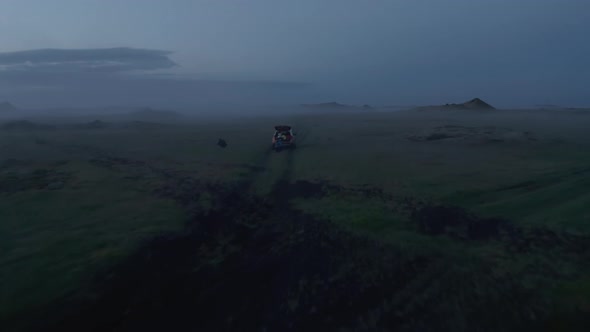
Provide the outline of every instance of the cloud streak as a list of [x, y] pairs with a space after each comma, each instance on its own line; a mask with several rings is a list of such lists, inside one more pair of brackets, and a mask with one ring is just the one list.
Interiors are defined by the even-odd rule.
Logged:
[[116, 73], [145, 70], [169, 69], [178, 65], [169, 58], [170, 51], [127, 48], [109, 48], [107, 49], [45, 49], [14, 52], [0, 53], [0, 73], [13, 72], [34, 72], [57, 73], [87, 72]]
[[107, 49], [46, 49], [4, 53], [0, 53], [0, 100], [9, 100], [20, 105], [33, 107], [54, 106], [134, 105], [175, 106], [189, 107], [197, 105], [233, 104], [248, 103], [252, 104], [283, 101], [293, 98], [293, 103], [309, 85], [305, 83], [285, 81], [241, 80], [205, 80], [193, 75], [176, 74], [168, 69], [179, 66], [168, 57], [172, 53], [167, 51], [126, 48], [111, 48]]

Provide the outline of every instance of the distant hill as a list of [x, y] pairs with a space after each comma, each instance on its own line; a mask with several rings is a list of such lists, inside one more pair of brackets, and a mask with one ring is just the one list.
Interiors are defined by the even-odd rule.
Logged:
[[476, 98], [460, 104], [454, 104], [456, 103], [434, 106], [430, 106], [418, 107], [414, 110], [493, 110], [496, 108], [491, 105], [485, 102], [479, 98]]
[[6, 113], [18, 111], [18, 108], [12, 104], [8, 102], [1, 102], [0, 105], [0, 113]]
[[489, 104], [478, 98], [475, 98], [471, 100], [460, 105], [468, 109], [495, 109], [495, 107], [494, 107]]

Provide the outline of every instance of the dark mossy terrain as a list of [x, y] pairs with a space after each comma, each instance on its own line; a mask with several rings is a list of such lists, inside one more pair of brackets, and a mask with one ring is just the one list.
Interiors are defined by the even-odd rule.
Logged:
[[[213, 331], [424, 331], [588, 330], [590, 322], [590, 139], [587, 135], [590, 113], [561, 111], [418, 111], [411, 112], [342, 114], [336, 120], [332, 114], [207, 121], [133, 121], [103, 118], [76, 120], [27, 119], [0, 123], [0, 329], [4, 331], [135, 331], [168, 330]], [[274, 124], [290, 123], [297, 132], [298, 150], [274, 152], [269, 147]], [[228, 143], [223, 149], [217, 143], [220, 137]]]

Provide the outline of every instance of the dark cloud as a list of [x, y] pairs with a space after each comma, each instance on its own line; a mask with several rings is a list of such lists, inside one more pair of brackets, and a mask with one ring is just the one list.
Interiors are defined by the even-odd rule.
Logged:
[[305, 83], [284, 81], [226, 80], [206, 80], [153, 70], [167, 69], [177, 65], [167, 57], [171, 52], [125, 48], [109, 49], [61, 50], [48, 49], [6, 53], [0, 53], [0, 100], [9, 100], [18, 104], [35, 107], [68, 105], [73, 106], [124, 104], [189, 107], [193, 105], [274, 102], [300, 98], [299, 94], [309, 86]]
[[45, 49], [14, 52], [0, 53], [0, 74], [8, 72], [39, 72], [60, 73], [83, 72], [100, 72], [109, 73], [126, 72], [140, 70], [151, 70], [172, 68], [177, 65], [169, 57], [169, 51], [126, 48], [109, 48], [107, 49]]

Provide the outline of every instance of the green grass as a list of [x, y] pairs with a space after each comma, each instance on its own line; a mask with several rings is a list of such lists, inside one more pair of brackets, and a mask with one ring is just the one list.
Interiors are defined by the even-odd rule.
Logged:
[[523, 178], [518, 182], [505, 186], [476, 191], [469, 191], [456, 194], [448, 198], [447, 201], [469, 207], [483, 215], [496, 216], [501, 216], [517, 221], [522, 225], [553, 228], [558, 229], [565, 229], [570, 232], [583, 233], [587, 234], [590, 230], [590, 194], [587, 189], [590, 184], [590, 172], [579, 168], [574, 170], [552, 172], [544, 175], [531, 176]]
[[[129, 255], [139, 243], [156, 235], [181, 229], [190, 216], [176, 203], [153, 192], [167, 181], [150, 168], [169, 171], [204, 182], [229, 183], [246, 179], [253, 181], [253, 192], [265, 196], [279, 179], [322, 181], [345, 187], [367, 186], [380, 188], [395, 198], [410, 197], [422, 200], [457, 205], [484, 216], [498, 216], [510, 219], [517, 226], [537, 227], [588, 235], [590, 231], [590, 171], [590, 139], [585, 138], [590, 119], [579, 117], [549, 123], [534, 114], [510, 114], [461, 116], [444, 114], [372, 114], [333, 116], [327, 115], [276, 117], [232, 121], [131, 128], [121, 126], [98, 130], [65, 129], [29, 132], [0, 132], [0, 295], [0, 321], [40, 308], [66, 296], [73, 296], [88, 283], [94, 274]], [[588, 275], [574, 259], [561, 259], [561, 252], [551, 250], [511, 256], [500, 243], [461, 243], [446, 236], [434, 237], [419, 233], [399, 204], [345, 192], [316, 199], [298, 199], [290, 203], [296, 208], [364, 235], [395, 245], [408, 255], [439, 255], [455, 263], [464, 262], [467, 269], [489, 265], [498, 277], [519, 276], [530, 288], [550, 283], [555, 298], [569, 299], [578, 291], [587, 294]], [[434, 127], [448, 124], [475, 127], [496, 125], [534, 133], [540, 140], [533, 142], [506, 142], [498, 144], [464, 141], [410, 141], [408, 136], [429, 131]], [[291, 122], [298, 133], [298, 149], [292, 152], [268, 153], [273, 124]], [[110, 168], [92, 164], [91, 158], [120, 157], [145, 163], [145, 166], [120, 165]], [[225, 150], [216, 146], [217, 138], [225, 138], [229, 145]], [[63, 187], [51, 191], [46, 185], [63, 181]], [[563, 272], [560, 277], [542, 277], [547, 272]], [[200, 202], [204, 208], [211, 202], [205, 193]]]
[[10, 194], [0, 194], [0, 241], [3, 253], [0, 259], [0, 294], [0, 321], [13, 315], [45, 305], [70, 294], [89, 282], [94, 273], [122, 259], [142, 241], [161, 233], [181, 229], [187, 217], [180, 207], [170, 200], [155, 198], [136, 183], [125, 182], [121, 175], [81, 162], [55, 167], [64, 172], [71, 172], [71, 177], [60, 190], [37, 189], [24, 190]]
[[322, 219], [326, 219], [342, 225], [357, 229], [378, 233], [393, 230], [405, 229], [405, 220], [399, 216], [393, 215], [383, 202], [371, 200], [353, 195], [337, 194], [317, 199], [298, 199], [293, 202], [295, 207], [304, 211], [315, 215]]

